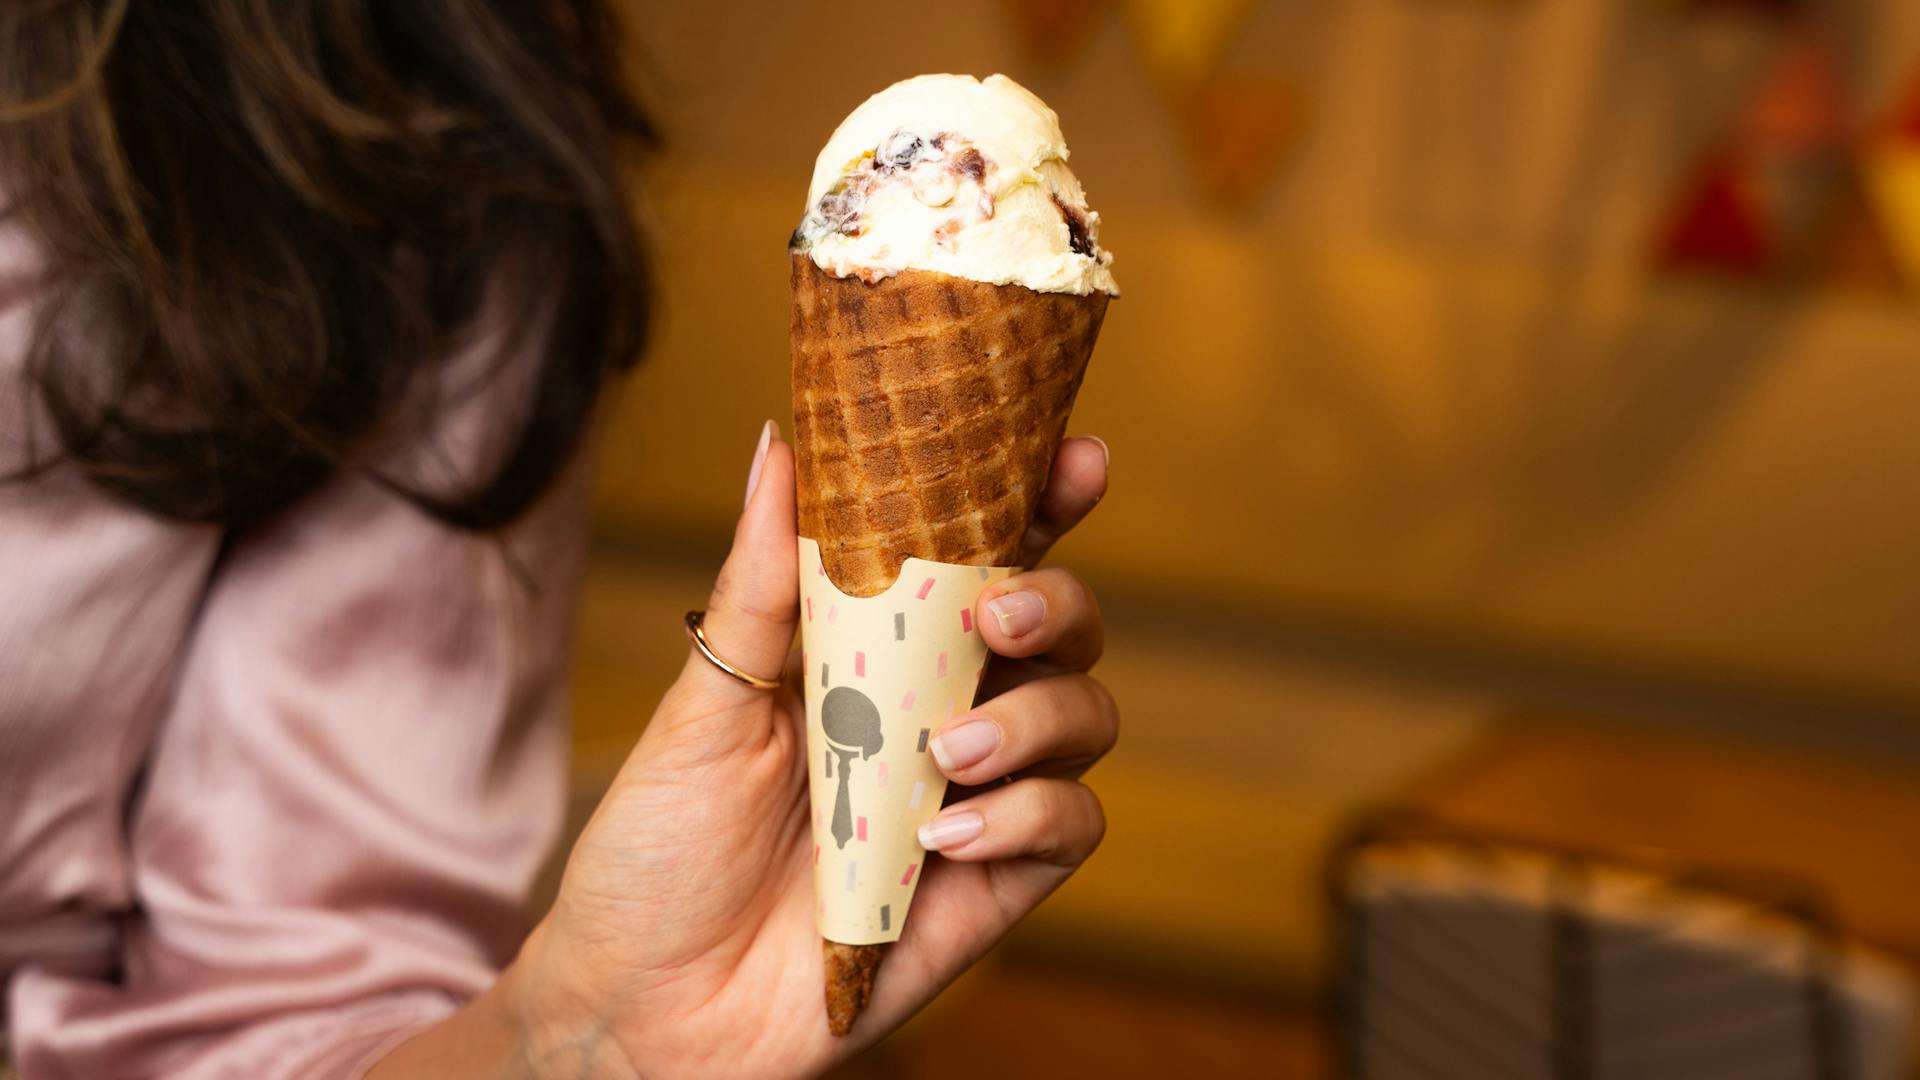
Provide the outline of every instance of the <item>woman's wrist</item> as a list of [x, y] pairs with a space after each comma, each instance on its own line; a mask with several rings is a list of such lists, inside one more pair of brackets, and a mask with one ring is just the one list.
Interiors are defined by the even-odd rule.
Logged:
[[517, 1016], [507, 972], [498, 981], [451, 1016], [402, 1043], [367, 1071], [366, 1080], [452, 1075], [517, 1080], [534, 1076], [525, 1028]]
[[451, 1075], [510, 1080], [557, 1075], [623, 1079], [637, 1075], [600, 1016], [561, 975], [568, 969], [549, 947], [551, 929], [544, 922], [531, 933], [517, 956], [489, 988], [453, 1015], [395, 1048], [366, 1074], [366, 1080]]
[[516, 1031], [523, 1061], [533, 1076], [565, 1075], [623, 1080], [641, 1075], [610, 1028], [605, 1009], [576, 979], [582, 968], [570, 957], [550, 915], [531, 932], [517, 957], [496, 985]]

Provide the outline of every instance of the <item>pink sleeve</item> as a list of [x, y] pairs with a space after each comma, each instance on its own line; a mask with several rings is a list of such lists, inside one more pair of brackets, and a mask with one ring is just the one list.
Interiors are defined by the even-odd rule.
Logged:
[[23, 1076], [320, 1078], [356, 1076], [392, 1046], [484, 987], [521, 940], [525, 896], [561, 824], [568, 746], [564, 682], [573, 604], [583, 559], [586, 466], [578, 463], [535, 511], [503, 536], [465, 534], [436, 523], [371, 481], [344, 477], [272, 524], [234, 543], [220, 563], [183, 660], [177, 697], [163, 722], [130, 824], [140, 911], [123, 925], [119, 982], [34, 973], [33, 1014], [13, 1017]]

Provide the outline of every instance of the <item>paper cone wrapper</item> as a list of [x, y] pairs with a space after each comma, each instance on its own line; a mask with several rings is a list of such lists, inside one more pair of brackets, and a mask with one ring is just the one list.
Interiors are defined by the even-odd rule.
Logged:
[[929, 753], [928, 738], [948, 719], [972, 707], [989, 653], [972, 617], [975, 602], [987, 584], [1010, 576], [1015, 569], [962, 566], [908, 558], [890, 589], [865, 599], [840, 592], [826, 572], [818, 543], [800, 538], [801, 626], [818, 925], [822, 938], [853, 946], [897, 941], [927, 858], [916, 831], [940, 810], [947, 782]]

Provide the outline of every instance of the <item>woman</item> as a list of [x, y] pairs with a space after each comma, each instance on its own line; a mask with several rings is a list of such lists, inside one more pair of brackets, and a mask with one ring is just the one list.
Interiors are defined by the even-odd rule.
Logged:
[[[977, 619], [1001, 661], [993, 700], [942, 729], [934, 747], [960, 785], [1019, 777], [947, 809], [927, 840], [942, 853], [853, 1039], [826, 1034], [812, 918], [796, 694], [747, 688], [693, 654], [570, 857], [556, 906], [528, 935], [519, 920], [529, 883], [557, 831], [565, 778], [564, 645], [582, 565], [589, 428], [602, 387], [637, 352], [647, 305], [643, 260], [621, 193], [619, 163], [655, 144], [618, 80], [607, 13], [593, 0], [46, 0], [0, 12], [0, 203], [0, 846], [0, 965], [11, 1066], [23, 1077], [651, 1076], [812, 1074], [897, 1025], [959, 973], [1090, 854], [1103, 829], [1098, 800], [1075, 779], [1114, 741], [1111, 699], [1085, 672], [1101, 651], [1100, 617], [1085, 587], [1058, 569], [1018, 575], [982, 600]], [[776, 671], [786, 659], [795, 616], [793, 456], [769, 423], [748, 468], [745, 507], [709, 607], [708, 639], [742, 670]], [[1027, 565], [1096, 503], [1107, 482], [1103, 444], [1068, 440], [1030, 540]]]

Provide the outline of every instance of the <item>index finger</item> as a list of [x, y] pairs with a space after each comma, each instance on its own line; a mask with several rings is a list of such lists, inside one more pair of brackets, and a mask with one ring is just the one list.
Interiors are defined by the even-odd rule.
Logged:
[[1023, 538], [1019, 565], [1030, 569], [1041, 561], [1050, 547], [1081, 521], [1102, 499], [1107, 490], [1110, 453], [1104, 441], [1096, 437], [1077, 437], [1064, 440], [1056, 452], [1047, 487], [1037, 505], [1033, 521]]

